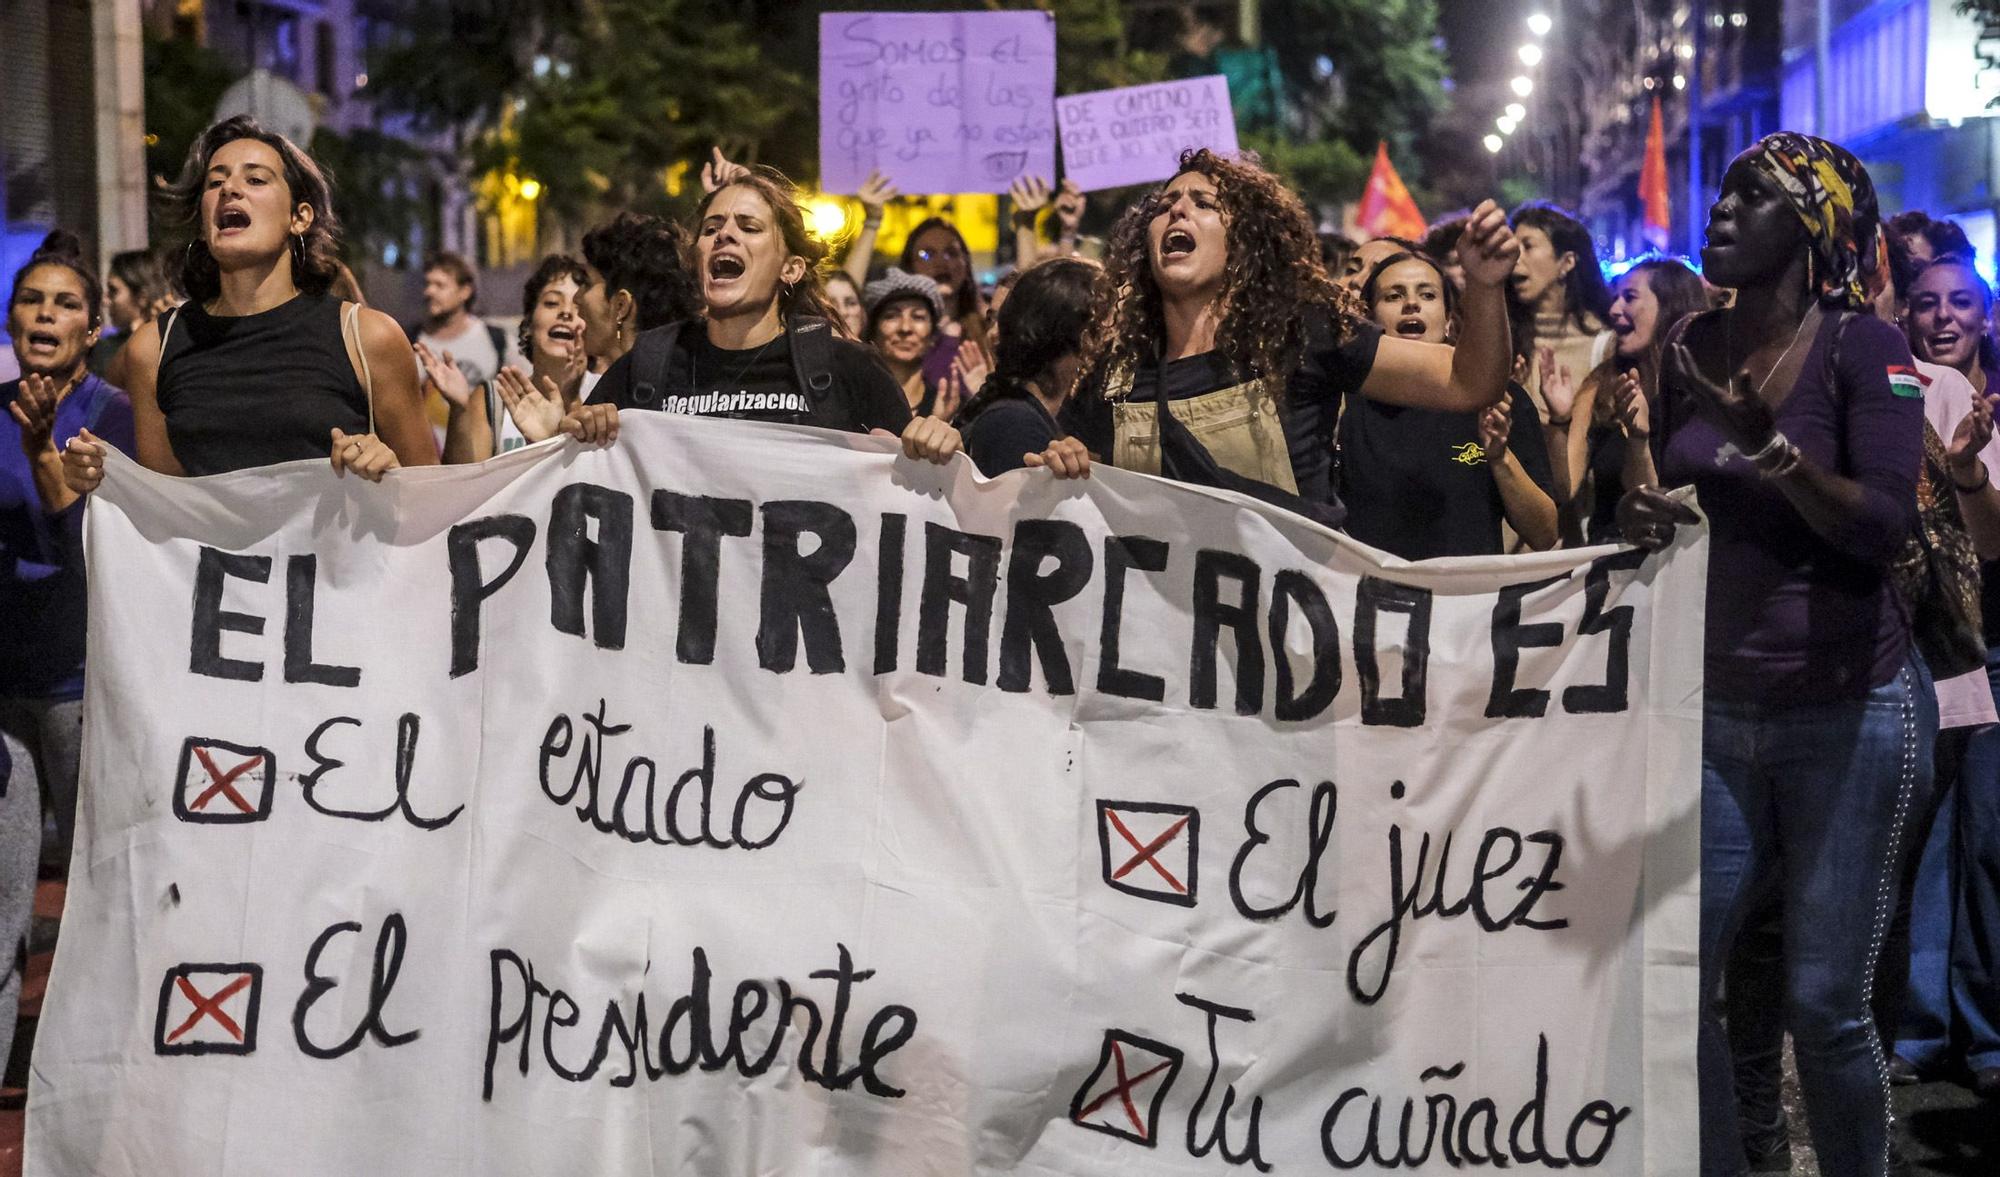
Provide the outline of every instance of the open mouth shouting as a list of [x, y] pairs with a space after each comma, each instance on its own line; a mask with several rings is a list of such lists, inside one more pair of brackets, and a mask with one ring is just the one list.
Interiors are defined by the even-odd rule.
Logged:
[[25, 337], [26, 348], [29, 359], [44, 360], [53, 360], [61, 351], [63, 346], [61, 337], [55, 333], [37, 330], [28, 332]]
[[1396, 322], [1394, 330], [1397, 335], [1405, 338], [1420, 339], [1428, 332], [1428, 325], [1421, 316], [1408, 315], [1402, 317]]
[[229, 205], [221, 208], [216, 212], [214, 220], [217, 235], [221, 237], [231, 236], [248, 229], [252, 222], [248, 211], [237, 205]]
[[740, 257], [732, 254], [718, 253], [709, 258], [706, 275], [712, 285], [725, 285], [735, 282], [744, 275], [746, 268], [744, 260]]
[[1192, 256], [1198, 246], [1193, 233], [1181, 228], [1169, 228], [1162, 237], [1160, 249], [1162, 261], [1176, 261]]

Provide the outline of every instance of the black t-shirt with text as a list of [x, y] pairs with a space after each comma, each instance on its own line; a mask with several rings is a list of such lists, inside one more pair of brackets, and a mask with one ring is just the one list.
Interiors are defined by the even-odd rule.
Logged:
[[[1343, 397], [1358, 393], [1374, 364], [1383, 330], [1372, 322], [1350, 318], [1337, 322], [1330, 311], [1312, 310], [1305, 313], [1305, 342], [1298, 365], [1284, 383], [1282, 417], [1299, 497], [1315, 502], [1333, 503], [1331, 442]], [[1208, 352], [1136, 371], [1128, 401], [1149, 402], [1155, 399], [1158, 376], [1163, 372], [1169, 401], [1191, 399], [1244, 382], [1234, 365], [1219, 352]], [[1077, 398], [1068, 416], [1070, 431], [1093, 453], [1108, 459], [1112, 452], [1114, 430], [1111, 409], [1100, 388]]]
[[[1346, 532], [1357, 540], [1408, 560], [1501, 553], [1504, 507], [1486, 455], [1479, 443], [1478, 413], [1437, 411], [1389, 405], [1355, 394], [1340, 419], [1337, 489], [1349, 512]], [[1510, 384], [1511, 427], [1507, 447], [1536, 486], [1553, 495], [1551, 464], [1534, 405], [1522, 387]]]
[[[827, 342], [831, 385], [818, 394], [801, 387], [793, 365], [791, 340], [783, 333], [759, 348], [732, 350], [715, 347], [699, 323], [681, 324], [661, 382], [661, 411], [689, 415], [817, 426], [854, 433], [880, 428], [899, 435], [911, 419], [908, 405], [901, 389], [869, 348], [841, 338]], [[592, 391], [589, 402], [632, 409], [634, 351], [615, 361]]]

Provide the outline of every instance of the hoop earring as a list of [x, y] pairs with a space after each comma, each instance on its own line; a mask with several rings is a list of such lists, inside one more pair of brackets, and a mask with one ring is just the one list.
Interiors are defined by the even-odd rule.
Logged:
[[294, 267], [294, 281], [305, 268], [305, 258], [302, 234], [293, 234], [291, 239]]

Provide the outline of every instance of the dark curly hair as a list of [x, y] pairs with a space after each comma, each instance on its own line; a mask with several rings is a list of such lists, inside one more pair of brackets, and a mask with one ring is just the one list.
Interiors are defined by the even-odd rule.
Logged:
[[[1298, 363], [1303, 346], [1305, 311], [1315, 307], [1334, 312], [1336, 328], [1344, 333], [1362, 313], [1358, 300], [1332, 280], [1323, 266], [1315, 225], [1299, 198], [1251, 157], [1231, 160], [1204, 148], [1183, 152], [1175, 178], [1197, 172], [1214, 182], [1226, 221], [1227, 254], [1215, 348], [1247, 378], [1270, 377], [1282, 382]], [[1106, 268], [1111, 295], [1099, 312], [1086, 348], [1085, 386], [1099, 386], [1114, 373], [1153, 363], [1165, 346], [1166, 334], [1162, 298], [1151, 266], [1148, 225], [1165, 208], [1165, 185], [1128, 209], [1113, 228], [1107, 247]]]
[[634, 300], [635, 329], [642, 331], [668, 323], [697, 317], [702, 306], [691, 258], [691, 237], [683, 226], [669, 219], [627, 211], [585, 233], [580, 244], [585, 260], [605, 279], [607, 298], [622, 289]]
[[779, 292], [779, 310], [784, 317], [800, 314], [811, 315], [838, 324], [843, 318], [825, 292], [823, 271], [829, 255], [828, 245], [807, 231], [804, 213], [793, 196], [794, 184], [777, 169], [761, 165], [703, 197], [696, 214], [698, 225], [716, 199], [731, 188], [746, 188], [757, 194], [771, 210], [788, 256], [797, 256], [806, 263], [804, 277]]
[[242, 140], [255, 140], [273, 149], [280, 159], [292, 209], [303, 203], [314, 213], [309, 228], [291, 244], [293, 282], [303, 293], [324, 295], [340, 275], [339, 222], [332, 205], [332, 177], [307, 154], [282, 135], [264, 129], [249, 115], [237, 115], [211, 125], [191, 144], [178, 179], [160, 190], [159, 199], [172, 223], [194, 228], [194, 241], [184, 252], [180, 268], [180, 284], [192, 301], [205, 302], [221, 294], [220, 270], [203, 239], [200, 223], [202, 196], [212, 159], [225, 145]]
[[53, 266], [70, 270], [84, 287], [84, 300], [88, 312], [90, 329], [94, 331], [102, 327], [102, 286], [95, 270], [85, 261], [81, 241], [74, 233], [64, 229], [56, 229], [49, 232], [28, 260], [14, 275], [8, 302], [9, 309], [19, 299], [21, 288], [32, 271], [45, 266]]
[[532, 363], [532, 319], [543, 292], [551, 285], [565, 278], [573, 280], [580, 289], [589, 285], [589, 272], [580, 260], [565, 254], [553, 254], [544, 258], [523, 286], [522, 318], [519, 328], [519, 350], [522, 357]]

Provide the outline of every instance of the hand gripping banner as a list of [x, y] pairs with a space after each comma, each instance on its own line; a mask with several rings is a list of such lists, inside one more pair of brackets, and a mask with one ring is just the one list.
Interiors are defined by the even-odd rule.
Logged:
[[90, 625], [81, 833], [34, 1071], [26, 1171], [37, 1175], [1022, 1174], [1037, 1175], [1593, 1170], [1650, 1177], [1694, 1172], [1695, 957], [1704, 532], [1654, 556], [1612, 548], [1409, 566], [1249, 501], [1104, 469], [1082, 482], [912, 464], [865, 437], [635, 414], [608, 450], [552, 442], [477, 466], [406, 471], [373, 486], [308, 463], [201, 479], [162, 478], [115, 459], [89, 511]]

